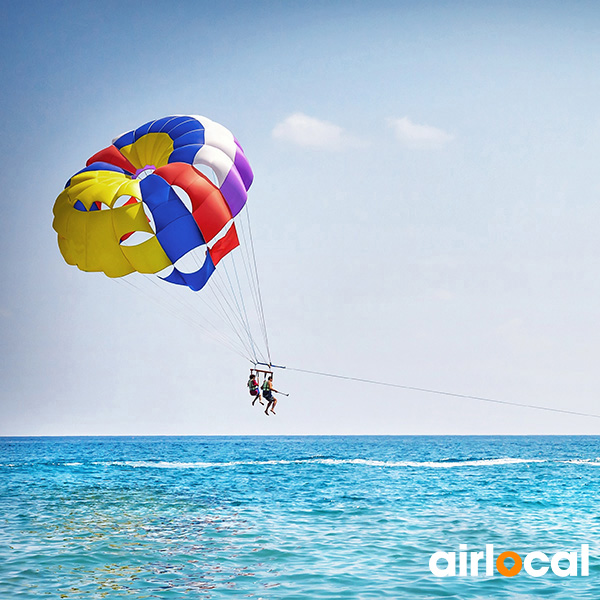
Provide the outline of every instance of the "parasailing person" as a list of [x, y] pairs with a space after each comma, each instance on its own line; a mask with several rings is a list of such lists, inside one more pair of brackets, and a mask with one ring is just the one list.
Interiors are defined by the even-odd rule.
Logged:
[[265, 414], [269, 415], [269, 409], [272, 414], [276, 414], [274, 408], [277, 403], [277, 399], [273, 395], [273, 393], [283, 393], [273, 388], [273, 376], [271, 373], [262, 385], [263, 398], [267, 401], [267, 405], [265, 410]]
[[262, 402], [260, 390], [256, 374], [251, 371], [249, 379], [247, 385], [248, 386], [250, 395], [254, 397], [252, 403], [253, 407], [258, 399], [261, 405], [265, 404]]

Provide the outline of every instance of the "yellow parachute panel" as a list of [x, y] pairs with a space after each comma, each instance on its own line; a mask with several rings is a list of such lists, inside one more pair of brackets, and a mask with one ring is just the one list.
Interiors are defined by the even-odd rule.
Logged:
[[120, 151], [138, 170], [150, 164], [156, 168], [168, 164], [169, 157], [173, 150], [173, 141], [167, 133], [149, 133], [132, 143], [119, 149]]

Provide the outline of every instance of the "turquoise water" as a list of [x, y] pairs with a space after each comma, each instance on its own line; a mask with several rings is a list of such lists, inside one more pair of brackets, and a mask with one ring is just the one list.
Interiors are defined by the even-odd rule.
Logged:
[[[361, 437], [271, 437], [0, 438], [0, 598], [129, 598], [382, 599], [600, 599], [600, 437]], [[472, 550], [484, 550], [486, 543], [495, 545], [496, 553], [512, 549], [522, 556], [536, 549], [548, 553], [579, 550], [580, 544], [590, 544], [590, 577], [532, 577], [523, 571], [514, 577], [433, 577], [428, 568], [429, 557], [437, 550], [457, 551], [462, 543]]]

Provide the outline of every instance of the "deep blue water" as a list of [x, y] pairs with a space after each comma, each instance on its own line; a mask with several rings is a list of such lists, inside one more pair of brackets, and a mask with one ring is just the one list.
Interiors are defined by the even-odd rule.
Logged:
[[[362, 437], [240, 437], [0, 438], [0, 598], [129, 598], [382, 599], [600, 599], [600, 437]], [[561, 578], [551, 573], [535, 579], [523, 571], [513, 578], [494, 576], [435, 578], [428, 569], [429, 556], [437, 550], [456, 551], [465, 543], [469, 550], [484, 550], [486, 544], [494, 544], [497, 553], [512, 549], [522, 556], [537, 549], [550, 555], [560, 550], [575, 551], [583, 544], [590, 544], [590, 576]]]

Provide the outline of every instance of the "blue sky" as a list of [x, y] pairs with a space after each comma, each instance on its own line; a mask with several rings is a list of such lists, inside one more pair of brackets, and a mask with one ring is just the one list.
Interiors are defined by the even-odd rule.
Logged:
[[69, 177], [114, 137], [145, 122], [169, 114], [204, 114], [231, 129], [244, 147], [255, 172], [250, 204], [273, 360], [289, 366], [507, 400], [598, 413], [599, 302], [600, 84], [598, 73], [600, 10], [594, 2], [267, 2], [79, 3], [42, 2], [5, 6], [0, 39], [3, 68], [2, 212], [0, 244], [4, 282], [0, 289], [1, 365], [0, 434], [279, 434], [596, 433], [598, 421], [318, 378], [290, 371], [277, 373], [277, 386], [290, 393], [273, 420], [250, 407], [245, 386], [248, 364], [180, 319], [122, 285], [64, 264], [51, 226], [53, 202]]

